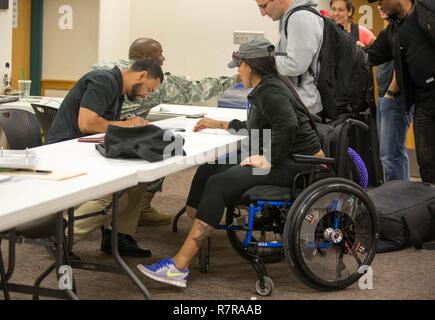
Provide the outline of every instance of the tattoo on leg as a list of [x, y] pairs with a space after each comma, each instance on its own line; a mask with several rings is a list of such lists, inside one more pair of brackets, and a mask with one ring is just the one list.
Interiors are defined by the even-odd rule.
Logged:
[[199, 226], [200, 234], [198, 237], [194, 238], [195, 241], [198, 248], [201, 248], [202, 245], [205, 239], [206, 239], [213, 233], [215, 229], [212, 227], [208, 225], [204, 224]]

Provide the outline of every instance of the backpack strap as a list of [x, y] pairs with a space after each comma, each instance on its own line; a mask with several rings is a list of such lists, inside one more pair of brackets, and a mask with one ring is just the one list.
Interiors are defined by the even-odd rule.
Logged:
[[[308, 69], [309, 74], [313, 77], [316, 85], [317, 88], [318, 86], [317, 76], [311, 67], [311, 65]], [[302, 85], [302, 75], [299, 75], [298, 77], [298, 81], [297, 86], [300, 88]]]
[[302, 11], [302, 10], [309, 11], [324, 19], [324, 17], [315, 9], [311, 6], [301, 6], [292, 10], [288, 16], [287, 17], [284, 24], [284, 29], [286, 38], [288, 38], [288, 23], [290, 18], [295, 12]]
[[311, 114], [308, 110], [305, 105], [302, 101], [293, 84], [288, 78], [282, 75], [278, 75], [286, 85], [289, 90], [290, 90], [291, 94], [290, 99], [292, 103], [295, 107], [296, 108], [302, 111], [308, 118], [311, 126], [313, 130], [314, 130], [318, 137], [320, 137], [318, 130], [312, 115]]
[[[311, 6], [301, 6], [292, 10], [288, 16], [287, 17], [284, 24], [284, 30], [286, 38], [288, 38], [288, 23], [291, 16], [296, 12], [304, 10], [307, 11], [311, 12], [315, 14], [323, 19], [324, 17], [316, 10]], [[317, 86], [317, 77], [311, 67], [309, 67], [308, 71], [315, 80]], [[302, 75], [299, 75], [298, 78], [297, 87], [301, 87], [302, 83]]]
[[359, 25], [356, 23], [351, 23], [350, 26], [350, 35], [355, 42], [356, 44], [359, 40]]

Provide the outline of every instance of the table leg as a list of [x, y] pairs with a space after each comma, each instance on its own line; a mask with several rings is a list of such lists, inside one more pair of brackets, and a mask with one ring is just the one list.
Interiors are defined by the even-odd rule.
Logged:
[[68, 253], [71, 253], [74, 242], [74, 208], [71, 208], [67, 210], [68, 216]]
[[112, 253], [117, 263], [130, 278], [136, 286], [137, 286], [144, 296], [147, 301], [151, 299], [150, 293], [141, 281], [137, 277], [120, 256], [118, 246], [118, 236], [117, 221], [117, 217], [119, 193], [113, 193], [112, 210], [112, 230], [111, 234], [112, 240], [111, 238], [112, 244]]
[[[66, 249], [65, 251], [69, 251], [67, 250], [70, 248], [64, 248], [64, 225], [63, 213], [61, 212], [57, 214], [56, 221], [56, 269], [58, 280], [59, 278], [59, 268], [64, 264], [64, 249]], [[78, 298], [76, 294], [70, 289], [65, 289], [64, 292], [69, 299], [74, 300], [78, 300]]]
[[1, 246], [1, 241], [0, 243], [0, 278], [3, 289], [4, 296], [5, 300], [10, 300], [10, 297], [8, 287], [8, 280], [7, 280], [5, 268], [2, 255]]
[[15, 229], [9, 231], [9, 238], [8, 259], [8, 270], [6, 276], [6, 277], [9, 281], [11, 279], [15, 269], [16, 253], [16, 249], [15, 251], [16, 245], [17, 237]]
[[178, 222], [181, 217], [186, 211], [186, 207], [183, 207], [177, 214], [174, 219], [173, 222], [173, 232], [176, 233], [178, 232]]

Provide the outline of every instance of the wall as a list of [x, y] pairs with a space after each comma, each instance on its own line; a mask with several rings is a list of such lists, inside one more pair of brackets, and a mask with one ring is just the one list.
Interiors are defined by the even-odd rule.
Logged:
[[[3, 72], [6, 61], [7, 62], [11, 63], [12, 55], [12, 0], [9, 0], [9, 10], [0, 10], [0, 73], [3, 77]], [[0, 84], [0, 87], [2, 87], [2, 84]]]
[[318, 9], [328, 10], [330, 9], [329, 2], [331, 1], [327, 0], [319, 0], [319, 5]]
[[[99, 37], [98, 33], [99, 27], [99, 12], [100, 2], [97, 0], [44, 0], [44, 17], [43, 62], [43, 79], [66, 80], [77, 80], [84, 74], [89, 71], [91, 65], [98, 60]], [[59, 27], [59, 20], [63, 25], [67, 25], [72, 22], [63, 20], [64, 13], [59, 13], [59, 8], [64, 5], [69, 5], [73, 10], [72, 29], [68, 28], [64, 30]]]
[[238, 30], [264, 31], [267, 38], [275, 43], [278, 35], [278, 23], [274, 23], [267, 17], [262, 17], [256, 4], [253, 0], [192, 0], [184, 1], [176, 0], [154, 1], [131, 0], [131, 10], [130, 41], [143, 36], [155, 38], [160, 41], [164, 49], [164, 54], [166, 58], [164, 69], [174, 74], [188, 76], [195, 80], [207, 76], [229, 75], [235, 73], [226, 67], [231, 57], [232, 52], [239, 46], [233, 45], [233, 31]]
[[[278, 23], [271, 22], [270, 18], [261, 16], [254, 0], [176, 0], [154, 1], [132, 0], [62, 0], [46, 0], [44, 12], [44, 61], [43, 78], [74, 80], [86, 73], [93, 62], [99, 60], [111, 60], [127, 57], [129, 44], [138, 37], [153, 37], [162, 43], [166, 60], [164, 70], [180, 75], [188, 76], [194, 80], [209, 76], [231, 75], [235, 72], [226, 67], [232, 53], [238, 46], [233, 44], [233, 31], [239, 30], [264, 31], [267, 38], [273, 42], [277, 42], [278, 32]], [[60, 31], [55, 24], [59, 16], [57, 10], [60, 5], [70, 3], [79, 8], [74, 11], [75, 37], [69, 36], [67, 31]], [[329, 9], [329, 0], [320, 0], [320, 9]], [[66, 57], [73, 55], [73, 63], [66, 64]], [[57, 67], [57, 63], [62, 63], [62, 68]], [[67, 33], [67, 39], [60, 36]], [[96, 27], [99, 34], [93, 33]]]
[[130, 45], [130, 0], [102, 0], [100, 3], [99, 37], [98, 48], [98, 60], [114, 60], [128, 57], [128, 49]]

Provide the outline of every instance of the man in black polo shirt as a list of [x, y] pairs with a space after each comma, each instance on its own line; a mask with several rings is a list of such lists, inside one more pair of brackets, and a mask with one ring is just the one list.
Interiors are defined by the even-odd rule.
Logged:
[[[95, 70], [82, 77], [66, 96], [47, 134], [47, 143], [55, 143], [97, 133], [105, 133], [109, 124], [122, 127], [143, 126], [149, 123], [141, 117], [135, 117], [122, 121], [120, 119], [121, 110], [124, 100], [124, 96], [133, 101], [145, 98], [159, 86], [163, 80], [163, 73], [159, 65], [150, 59], [136, 62], [129, 69], [121, 70], [117, 67], [110, 70]], [[143, 184], [127, 190], [119, 201], [119, 253], [124, 256], [147, 257], [151, 256], [151, 250], [142, 249], [133, 238], [141, 211], [141, 202], [147, 187]], [[93, 230], [108, 222], [108, 216], [98, 216], [77, 221], [75, 225], [75, 238], [80, 239]], [[111, 195], [104, 198], [87, 202], [74, 211], [77, 217], [99, 212], [108, 208], [111, 202]], [[101, 243], [101, 251], [111, 255], [111, 230], [106, 230]]]
[[[373, 45], [368, 49], [369, 59], [374, 66], [394, 59], [397, 80], [399, 91], [388, 93], [393, 96], [401, 96], [409, 109], [415, 102], [414, 125], [417, 158], [420, 166], [421, 177], [424, 182], [435, 183], [435, 0], [379, 0], [379, 5], [384, 13], [390, 18], [390, 24], [379, 36]], [[372, 3], [378, 0], [367, 0]]]
[[153, 91], [160, 85], [163, 74], [160, 67], [151, 60], [143, 60], [136, 63], [129, 69], [121, 70], [117, 67], [110, 70], [98, 70], [90, 72], [81, 78], [65, 98], [47, 135], [47, 144], [59, 142], [97, 133], [105, 132], [109, 124], [124, 127], [149, 124], [141, 117], [130, 118], [124, 121], [119, 121], [125, 94], [131, 100], [145, 99], [148, 94]]

